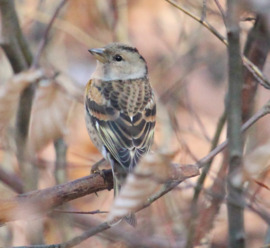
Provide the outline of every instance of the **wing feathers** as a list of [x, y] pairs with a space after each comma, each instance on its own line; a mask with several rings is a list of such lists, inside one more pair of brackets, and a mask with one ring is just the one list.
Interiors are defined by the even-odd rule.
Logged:
[[[92, 98], [86, 100], [86, 106], [91, 115], [92, 121], [94, 123], [98, 123], [98, 125], [94, 125], [97, 129], [98, 135], [106, 148], [118, 162], [120, 164], [127, 169], [134, 167], [142, 155], [148, 151], [153, 141], [154, 128], [155, 124], [156, 106], [154, 100], [154, 96], [151, 87], [146, 79], [141, 79], [136, 82], [132, 81], [124, 82], [118, 81], [108, 82], [96, 81], [91, 85], [100, 91], [94, 95], [91, 95]], [[100, 93], [103, 99], [95, 99], [96, 96], [100, 97]], [[97, 104], [96, 102], [104, 102], [104, 104]], [[99, 84], [97, 87], [94, 83]]]

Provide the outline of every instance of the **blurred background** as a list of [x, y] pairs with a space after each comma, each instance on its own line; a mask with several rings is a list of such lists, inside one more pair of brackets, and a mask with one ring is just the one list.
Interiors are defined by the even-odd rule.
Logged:
[[[224, 105], [227, 88], [227, 48], [219, 39], [197, 22], [164, 0], [68, 0], [54, 21], [40, 64], [42, 68], [57, 73], [55, 80], [41, 82], [35, 96], [32, 113], [29, 146], [33, 164], [37, 171], [32, 175], [37, 179], [36, 188], [41, 189], [88, 175], [93, 164], [103, 157], [92, 144], [85, 128], [83, 101], [84, 88], [96, 66], [96, 62], [87, 50], [91, 48], [101, 47], [113, 41], [118, 41], [134, 45], [146, 60], [149, 68], [149, 77], [158, 99], [158, 114], [154, 150], [163, 148], [169, 151], [178, 151], [174, 161], [179, 164], [193, 164], [208, 153], [219, 121], [224, 111]], [[143, 240], [148, 240], [148, 247], [183, 247], [190, 234], [191, 204], [198, 177], [186, 181], [147, 208], [138, 213], [138, 226], [134, 232]], [[106, 214], [99, 214], [92, 216], [53, 212], [45, 216], [39, 216], [27, 221], [15, 221], [0, 227], [0, 246], [5, 247], [18, 245], [59, 243], [69, 239], [101, 221], [106, 219]], [[270, 144], [269, 139], [270, 134], [269, 123], [270, 119], [266, 116], [248, 131], [245, 152], [252, 171], [246, 168], [247, 182], [246, 186], [251, 195], [255, 192], [265, 207], [270, 206], [269, 187], [259, 187], [251, 177], [264, 178], [264, 185], [270, 184], [267, 176]], [[41, 0], [22, 0], [14, 1], [22, 30], [33, 55], [37, 54], [37, 47], [52, 16], [60, 1]], [[207, 229], [203, 230], [198, 242], [198, 247], [227, 247], [227, 221], [225, 199], [217, 205], [217, 211]], [[178, 3], [195, 15], [210, 23], [221, 35], [226, 36], [226, 30], [221, 13], [214, 1], [191, 1], [179, 0]], [[225, 174], [226, 169], [220, 170], [223, 163], [223, 154], [219, 154], [214, 160], [203, 187], [198, 203], [200, 214], [213, 204], [211, 192], [218, 188], [219, 177]], [[132, 232], [125, 235], [117, 229], [114, 234], [104, 233], [94, 236], [77, 247], [131, 247], [133, 229], [122, 222], [120, 227]], [[113, 191], [104, 191], [72, 201], [62, 208], [79, 211], [91, 211], [95, 210], [108, 211], [113, 200]], [[262, 247], [267, 229], [267, 223], [253, 212], [247, 209], [245, 215], [247, 247]], [[17, 162], [12, 143], [9, 138], [12, 128], [2, 137], [1, 158], [1, 168], [20, 177], [20, 169]], [[254, 25], [254, 13], [247, 7], [240, 14], [241, 40], [243, 48], [250, 28]], [[0, 81], [2, 85], [12, 79], [13, 73], [5, 54], [0, 49]], [[270, 97], [270, 92], [259, 86], [255, 100], [255, 111], [262, 107]], [[66, 150], [65, 168], [57, 169], [55, 152], [58, 148]], [[1, 198], [7, 199], [17, 194], [4, 184], [0, 183]], [[270, 76], [270, 61], [266, 61], [264, 70], [265, 76]], [[222, 142], [226, 137], [226, 126], [224, 126], [220, 139]], [[225, 1], [219, 1], [221, 5], [225, 10]]]

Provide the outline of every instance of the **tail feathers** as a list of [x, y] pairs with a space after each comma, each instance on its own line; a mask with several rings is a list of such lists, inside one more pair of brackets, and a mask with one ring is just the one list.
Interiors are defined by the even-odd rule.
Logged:
[[[130, 213], [130, 214], [124, 217], [124, 219], [127, 223], [133, 227], [136, 227], [137, 223], [137, 221], [136, 217], [134, 213]], [[120, 181], [114, 176], [113, 181], [114, 179], [114, 196], [115, 198], [119, 195], [121, 187]], [[118, 221], [117, 223], [119, 223]]]

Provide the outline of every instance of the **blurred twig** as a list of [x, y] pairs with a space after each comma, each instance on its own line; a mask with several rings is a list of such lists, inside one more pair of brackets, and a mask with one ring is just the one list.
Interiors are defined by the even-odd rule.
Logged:
[[[102, 176], [98, 174], [94, 174], [62, 185], [58, 185], [44, 190], [39, 190], [22, 195], [13, 201], [18, 204], [13, 210], [19, 212], [18, 210], [23, 207], [23, 198], [27, 204], [34, 204], [36, 208], [34, 209], [36, 212], [31, 211], [31, 215], [39, 213], [44, 213], [52, 208], [71, 200], [100, 190], [109, 189], [113, 187], [111, 170], [105, 172], [106, 177], [105, 182]], [[152, 203], [170, 191], [187, 178], [198, 175], [198, 167], [201, 167], [227, 146], [227, 142], [224, 142], [194, 165], [184, 165], [180, 167], [181, 169], [182, 177], [178, 180], [167, 183], [162, 190], [150, 198], [148, 200], [138, 211], [149, 206]], [[264, 107], [247, 121], [242, 127], [241, 131], [244, 131], [265, 115], [270, 113], [270, 100]], [[90, 230], [79, 238], [75, 238], [75, 242], [80, 242], [97, 233], [109, 228], [109, 225], [105, 222], [98, 227]], [[4, 222], [12, 220], [6, 220], [3, 212], [0, 208], [0, 221]], [[9, 213], [13, 213], [9, 205], [8, 207]], [[20, 217], [12, 215], [12, 219]], [[74, 240], [67, 244], [74, 244]], [[50, 247], [48, 246], [39, 246], [42, 247]], [[51, 246], [54, 247], [62, 247], [60, 246]], [[72, 247], [70, 246], [61, 246], [64, 247]], [[24, 215], [23, 217], [28, 217]]]
[[[191, 217], [189, 222], [188, 235], [187, 240], [186, 247], [193, 247], [194, 241], [194, 236], [196, 235], [195, 230], [197, 221], [198, 213], [198, 204], [199, 196], [203, 187], [204, 182], [209, 171], [213, 160], [213, 158], [207, 162], [203, 168], [202, 172], [197, 182], [194, 192], [193, 198], [191, 204]], [[213, 139], [210, 152], [211, 151], [217, 147], [221, 133], [226, 121], [226, 109], [220, 118], [216, 128], [215, 134]]]
[[[10, 221], [22, 218], [27, 218], [28, 216], [45, 213], [53, 208], [63, 204], [74, 199], [93, 193], [106, 189], [108, 190], [112, 189], [113, 185], [112, 178], [112, 174], [111, 170], [103, 170], [103, 177], [99, 174], [92, 174], [88, 176], [63, 184], [54, 186], [43, 190], [38, 190], [23, 194], [17, 197], [7, 201], [6, 205], [4, 200], [0, 206], [0, 223], [4, 223]], [[198, 175], [199, 171], [197, 166], [189, 165], [180, 166], [181, 170], [181, 177], [178, 182], [178, 184], [185, 179], [193, 176]], [[168, 188], [168, 190], [165, 190], [159, 193], [149, 200], [144, 206], [144, 208], [150, 205], [154, 201], [166, 193], [173, 188]], [[30, 212], [25, 211], [24, 206], [30, 206], [33, 210]], [[15, 210], [19, 214], [12, 214]]]
[[[102, 43], [101, 41], [97, 40], [97, 37], [93, 37], [91, 36], [75, 25], [67, 21], [56, 18], [54, 21], [53, 26], [58, 29], [68, 34], [83, 45], [88, 46], [91, 44], [95, 47], [96, 46], [97, 47], [101, 45]], [[29, 12], [27, 8], [25, 11], [27, 15], [36, 20], [42, 23], [49, 23], [51, 19], [52, 18], [45, 13], [37, 10], [33, 12]]]
[[171, 0], [164, 0], [167, 2], [187, 15], [196, 21], [200, 23], [206, 28], [213, 34], [223, 43], [226, 45], [227, 45], [227, 41], [225, 37], [224, 37], [210, 24], [207, 21], [203, 20], [192, 13], [183, 7], [179, 5], [175, 2]]
[[[257, 112], [247, 121], [242, 125], [241, 132], [244, 132], [256, 122], [260, 119], [266, 115], [270, 113], [270, 101], [269, 101]], [[207, 163], [220, 152], [226, 148], [228, 144], [228, 140], [226, 140], [219, 145], [204, 157], [197, 162], [196, 164], [201, 168]]]
[[214, 0], [222, 16], [223, 21], [226, 26], [226, 17], [223, 9], [219, 1], [220, 0]]
[[[164, 0], [169, 3], [193, 19], [198, 22], [219, 39], [224, 45], [228, 46], [228, 42], [226, 38], [224, 37], [210, 24], [207, 21], [203, 20], [181, 6], [179, 5], [175, 2], [171, 0]], [[257, 78], [259, 83], [264, 87], [268, 89], [270, 88], [270, 82], [268, 79], [257, 66], [252, 63], [249, 59], [244, 56], [242, 56], [243, 63], [246, 68]]]
[[[67, 169], [66, 164], [67, 166], [66, 156], [67, 150], [67, 146], [63, 138], [60, 138], [54, 141], [55, 152], [56, 154], [55, 170], [54, 172], [56, 183], [57, 184], [65, 183], [67, 179]], [[58, 215], [56, 216], [57, 220], [56, 222], [58, 227], [57, 227], [60, 231], [62, 237], [62, 241], [65, 241], [69, 239], [72, 233], [71, 228], [72, 230], [72, 225], [71, 216], [63, 215]], [[68, 206], [64, 206], [62, 211], [66, 211], [64, 209]]]
[[38, 67], [39, 61], [42, 53], [48, 40], [48, 36], [52, 26], [55, 20], [63, 6], [65, 5], [68, 0], [62, 0], [59, 4], [55, 10], [54, 14], [52, 15], [51, 19], [48, 24], [41, 40], [39, 44], [37, 52], [33, 60], [31, 67], [36, 68]]
[[[213, 226], [214, 219], [219, 210], [220, 206], [225, 195], [225, 189], [223, 185], [225, 179], [227, 164], [227, 151], [225, 153], [221, 167], [212, 186], [211, 187], [210, 191], [216, 195], [218, 194], [224, 197], [220, 198], [222, 199], [214, 198], [212, 199], [210, 205], [207, 205], [200, 213], [199, 219], [197, 225], [196, 232], [195, 241], [194, 245], [198, 245], [200, 241]], [[253, 27], [250, 31], [247, 40], [244, 51], [244, 54], [254, 63], [261, 69], [263, 68], [269, 49], [269, 44], [267, 35], [265, 35], [265, 24], [262, 18], [258, 16], [255, 23]], [[253, 76], [255, 76], [246, 69], [244, 69], [244, 83], [245, 85], [242, 89], [242, 100], [243, 104], [242, 109], [242, 121], [245, 122], [251, 115], [253, 110], [254, 104], [254, 98], [257, 88], [257, 83]]]
[[[169, 183], [169, 184], [165, 186], [165, 188], [158, 193], [151, 197], [138, 211], [142, 210], [150, 205], [155, 201], [168, 192], [173, 188], [186, 179], [193, 176], [197, 175], [199, 169], [195, 166], [189, 165], [182, 167], [182, 178], [178, 180], [176, 181], [178, 182]], [[95, 227], [90, 229], [85, 232], [81, 235], [80, 235], [65, 243], [59, 245], [61, 246], [58, 247], [65, 248], [69, 248], [79, 244], [90, 237], [94, 235], [110, 228], [111, 226], [106, 222], [105, 222]]]
[[71, 211], [58, 209], [54, 209], [53, 211], [58, 213], [62, 213], [77, 214], [81, 214], [86, 215], [84, 214], [88, 215], [90, 214], [92, 215], [97, 214], [101, 214], [108, 213], [108, 211], [102, 211], [98, 210], [92, 211]]
[[[15, 73], [18, 73], [28, 68], [32, 60], [32, 56], [21, 30], [18, 19], [15, 9], [14, 5], [14, 1], [4, 0], [0, 0], [1, 19], [2, 25], [1, 41], [1, 45]], [[25, 89], [22, 93], [19, 101], [16, 119], [16, 124], [15, 137], [17, 149], [17, 157], [20, 162], [21, 166], [24, 184], [24, 190], [31, 189], [35, 187], [37, 177], [33, 176], [34, 172], [34, 168], [27, 160], [26, 149], [25, 151], [26, 146], [31, 112], [32, 102], [35, 90], [35, 86], [36, 85], [32, 84], [25, 88]]]
[[55, 172], [55, 179], [57, 184], [63, 183], [65, 182], [67, 178], [66, 171], [66, 166], [67, 162], [66, 160], [67, 146], [65, 142], [61, 137], [54, 142], [55, 151], [56, 153]]

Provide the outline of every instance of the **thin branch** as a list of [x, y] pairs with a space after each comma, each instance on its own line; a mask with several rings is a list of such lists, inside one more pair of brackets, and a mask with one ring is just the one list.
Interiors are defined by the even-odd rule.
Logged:
[[[244, 51], [244, 54], [252, 61], [261, 69], [263, 69], [268, 52], [269, 48], [269, 43], [267, 35], [265, 35], [265, 24], [262, 18], [258, 15], [256, 22], [252, 28], [249, 32]], [[192, 231], [196, 234], [195, 238], [194, 245], [198, 245], [201, 239], [206, 236], [210, 229], [214, 226], [213, 223], [216, 215], [217, 215], [221, 205], [223, 198], [221, 199], [212, 198], [211, 203], [207, 207], [203, 208], [196, 224], [196, 231]], [[244, 84], [245, 84], [242, 88], [242, 122], [245, 122], [251, 115], [253, 111], [254, 107], [254, 98], [256, 93], [257, 87], [257, 83], [255, 78], [254, 80], [254, 75], [246, 69], [244, 71]], [[216, 177], [211, 187], [211, 191], [222, 196], [225, 196], [225, 187], [222, 185], [225, 184], [225, 179], [227, 164], [227, 152], [225, 151], [222, 164]], [[206, 168], [208, 164], [207, 163], [203, 170], [201, 176], [202, 177]], [[203, 186], [199, 187], [201, 191]]]
[[53, 212], [62, 213], [77, 214], [89, 215], [100, 214], [108, 213], [108, 211], [102, 211], [98, 210], [90, 211], [71, 211], [58, 209], [54, 209]]
[[222, 16], [223, 21], [226, 27], [226, 17], [223, 9], [219, 1], [220, 0], [214, 0]]
[[[41, 214], [50, 210], [54, 207], [56, 207], [66, 202], [83, 196], [89, 194], [106, 189], [110, 190], [113, 186], [111, 170], [104, 171], [105, 180], [100, 174], [95, 174], [66, 183], [42, 190], [33, 191], [26, 194], [20, 195], [17, 198], [9, 200], [13, 203], [13, 208], [8, 207], [8, 212], [4, 212], [0, 205], [0, 222], [4, 223], [16, 219], [20, 216], [11, 215], [8, 219], [6, 215], [7, 213], [11, 214], [13, 210], [21, 210], [23, 202], [28, 205], [34, 202], [36, 207], [35, 212], [26, 213], [30, 216], [37, 213]], [[227, 146], [228, 142], [225, 141], [200, 160], [195, 165], [184, 165], [180, 166], [184, 177], [190, 177], [198, 174], [198, 168], [201, 168]], [[264, 116], [270, 113], [270, 100], [266, 105], [248, 120], [241, 128], [241, 132], [245, 131], [257, 121]], [[165, 188], [154, 196], [146, 203], [145, 207], [151, 204], [155, 200], [159, 198], [177, 186], [181, 181], [176, 181], [166, 184]], [[19, 218], [28, 217], [25, 213], [24, 215]]]
[[[207, 162], [203, 168], [202, 172], [197, 182], [194, 192], [193, 198], [191, 204], [191, 217], [189, 223], [188, 235], [187, 240], [186, 247], [193, 247], [194, 241], [195, 231], [198, 214], [198, 202], [201, 191], [203, 187], [204, 182], [209, 171], [210, 170], [213, 159], [213, 158]], [[211, 150], [215, 149], [217, 147], [221, 133], [226, 121], [226, 109], [219, 120], [214, 137], [212, 141]]]
[[228, 45], [226, 38], [221, 35], [213, 26], [204, 20], [203, 20], [192, 13], [183, 7], [179, 5], [175, 2], [170, 0], [164, 0], [167, 2], [187, 15], [204, 26], [205, 28], [217, 37], [220, 41], [226, 45]]
[[[23, 194], [22, 194], [15, 198], [6, 201], [2, 201], [0, 205], [0, 223], [4, 223], [10, 221], [18, 219], [23, 219], [28, 218], [33, 215], [42, 214], [47, 212], [53, 208], [62, 205], [62, 204], [89, 194], [97, 192], [105, 189], [109, 190], [113, 188], [112, 174], [111, 170], [103, 170], [103, 177], [99, 174], [94, 174], [69, 182], [64, 184], [58, 185], [42, 190], [38, 190]], [[32, 211], [28, 211], [29, 208]]]
[[[198, 17], [181, 6], [179, 5], [175, 2], [171, 0], [164, 0], [187, 15], [199, 23], [203, 26], [209, 31], [217, 37], [224, 45], [228, 46], [228, 44], [227, 39], [220, 34], [214, 27], [207, 22], [206, 21], [202, 21], [201, 18]], [[262, 86], [266, 88], [270, 88], [270, 82], [268, 79], [257, 66], [252, 63], [249, 59], [244, 56], [242, 56], [243, 63], [246, 68], [253, 74], [256, 75], [257, 78], [259, 78], [259, 82]]]
[[37, 68], [39, 63], [40, 58], [43, 51], [48, 40], [49, 33], [57, 16], [58, 16], [60, 11], [66, 3], [69, 0], [62, 0], [57, 7], [48, 24], [41, 40], [39, 44], [37, 52], [33, 60], [31, 67], [33, 68]]
[[[164, 189], [148, 199], [148, 200], [141, 208], [137, 210], [137, 212], [149, 206], [155, 201], [164, 195], [180, 183], [191, 176], [199, 175], [198, 174], [198, 168], [195, 166], [189, 165], [187, 165], [182, 167], [183, 177], [179, 180], [175, 182], [169, 183], [164, 187]], [[60, 245], [61, 248], [69, 248], [79, 244], [90, 237], [91, 237], [98, 233], [108, 229], [111, 227], [106, 221], [98, 226], [90, 229], [82, 234], [76, 237], [71, 240]]]
[[[262, 109], [261, 109], [252, 116], [248, 121], [243, 124], [241, 128], [241, 132], [244, 132], [251, 126], [260, 119], [266, 115], [270, 113], [270, 101], [264, 105]], [[196, 165], [198, 165], [200, 169], [201, 168], [207, 163], [215, 156], [226, 148], [228, 144], [228, 140], [227, 140], [223, 142], [209, 153], [204, 157], [197, 162]]]
[[[43, 190], [31, 192], [27, 194], [21, 195], [25, 198], [32, 198], [36, 200], [35, 204], [38, 202], [43, 204], [43, 209], [39, 209], [38, 213], [43, 213], [70, 200], [78, 198], [84, 195], [105, 189], [111, 189], [113, 185], [111, 169], [104, 174], [109, 173], [105, 180], [98, 174], [96, 174], [73, 181], [63, 185], [59, 185]], [[194, 165], [185, 165], [181, 166], [183, 177], [178, 180], [167, 183], [162, 190], [150, 198], [148, 200], [138, 211], [145, 208], [174, 188], [187, 178], [198, 175], [198, 167], [201, 167], [227, 146], [227, 141], [225, 141], [206, 156], [199, 161]], [[243, 132], [265, 115], [270, 113], [270, 100], [266, 105], [243, 125], [241, 131]], [[86, 234], [81, 236], [81, 238], [76, 237], [76, 242], [81, 242], [97, 233], [110, 228], [110, 226], [106, 222], [93, 229], [89, 230]], [[52, 246], [36, 246], [41, 248], [60, 247], [72, 247], [70, 246], [61, 246], [59, 244]], [[2, 218], [6, 216], [1, 216], [2, 211], [0, 211], [0, 222], [8, 221]], [[64, 243], [63, 245], [74, 244], [74, 240], [71, 240], [71, 243]], [[17, 214], [20, 208], [19, 209], [15, 209]], [[35, 214], [32, 211], [29, 215]], [[13, 218], [18, 218], [18, 216], [13, 216]], [[41, 202], [40, 199], [44, 198]], [[21, 203], [19, 207], [22, 207]]]
[[204, 21], [206, 19], [207, 9], [207, 0], [203, 0], [203, 2], [202, 6], [203, 4], [202, 8], [201, 21]]

